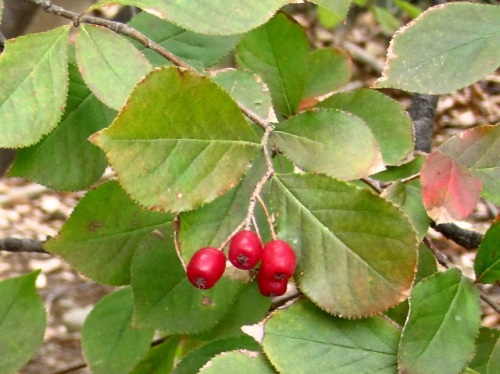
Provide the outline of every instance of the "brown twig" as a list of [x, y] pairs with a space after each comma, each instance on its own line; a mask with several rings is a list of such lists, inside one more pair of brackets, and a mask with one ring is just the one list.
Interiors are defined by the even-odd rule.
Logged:
[[477, 248], [480, 244], [483, 238], [481, 234], [476, 232], [463, 229], [458, 226], [454, 224], [436, 224], [433, 220], [430, 225], [435, 231], [439, 232], [448, 239], [452, 240], [456, 243], [469, 250]]
[[[85, 23], [105, 27], [117, 33], [131, 38], [137, 41], [147, 48], [152, 50], [160, 55], [178, 67], [194, 72], [196, 72], [196, 70], [178, 57], [164, 48], [159, 44], [129, 25], [119, 22], [104, 19], [84, 14], [79, 14], [58, 6], [52, 4], [51, 0], [23, 0], [29, 3], [36, 5], [41, 6], [45, 12], [66, 18], [72, 21], [76, 28], [81, 23]], [[241, 104], [237, 103], [239, 108], [245, 116], [264, 130], [268, 127], [268, 123], [257, 116], [250, 110]]]
[[16, 253], [24, 252], [39, 253], [50, 254], [43, 249], [43, 242], [41, 241], [29, 239], [6, 238], [4, 239], [0, 239], [0, 251], [4, 251]]

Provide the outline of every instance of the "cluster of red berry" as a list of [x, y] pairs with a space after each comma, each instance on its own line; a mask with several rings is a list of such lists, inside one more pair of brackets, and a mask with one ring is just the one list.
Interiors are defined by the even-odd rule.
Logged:
[[[261, 265], [257, 277], [259, 289], [264, 296], [280, 296], [286, 292], [288, 280], [294, 273], [296, 264], [295, 254], [292, 248], [284, 241], [276, 239], [269, 242], [263, 247], [258, 235], [254, 232], [249, 230], [245, 230], [235, 234], [230, 243], [228, 256], [231, 263], [237, 268], [247, 270], [254, 268], [260, 261]], [[222, 251], [211, 247], [206, 247], [199, 250], [193, 255], [187, 267], [187, 275], [190, 282], [196, 287], [202, 289], [208, 289], [214, 286], [224, 273], [226, 261], [226, 257]]]

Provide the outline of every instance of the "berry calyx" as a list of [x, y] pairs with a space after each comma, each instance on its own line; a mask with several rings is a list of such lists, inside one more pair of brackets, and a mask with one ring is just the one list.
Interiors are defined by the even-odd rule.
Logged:
[[258, 285], [260, 293], [264, 296], [271, 297], [281, 296], [286, 292], [287, 288], [288, 279], [274, 280], [276, 279], [268, 278], [259, 271], [257, 278]]
[[296, 258], [295, 253], [291, 247], [284, 241], [276, 239], [269, 242], [264, 246], [261, 259], [261, 266], [259, 273], [266, 278], [276, 280], [286, 280], [292, 276], [295, 270], [296, 264]]
[[237, 268], [245, 270], [251, 269], [257, 265], [260, 260], [262, 253], [262, 244], [258, 236], [255, 232], [249, 230], [245, 230], [237, 233], [232, 239], [229, 248], [228, 256], [231, 263]]
[[214, 286], [224, 273], [226, 262], [226, 258], [223, 252], [215, 248], [209, 247], [205, 247], [196, 252], [191, 259], [187, 267], [187, 276], [189, 281], [196, 287], [202, 289], [209, 289]]

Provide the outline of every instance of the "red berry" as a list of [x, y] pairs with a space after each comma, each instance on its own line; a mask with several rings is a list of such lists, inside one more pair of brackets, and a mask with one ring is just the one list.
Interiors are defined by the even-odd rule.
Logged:
[[245, 230], [237, 233], [232, 239], [229, 248], [228, 256], [231, 263], [237, 268], [247, 270], [255, 267], [260, 260], [262, 252], [262, 244], [258, 236], [255, 232], [249, 230]]
[[205, 247], [196, 252], [191, 259], [187, 267], [187, 276], [190, 282], [196, 287], [202, 289], [208, 289], [214, 286], [221, 277], [225, 270], [226, 258], [223, 252], [215, 248], [209, 247]]
[[261, 262], [261, 267], [259, 271], [265, 277], [269, 279], [280, 280], [286, 280], [292, 276], [295, 270], [296, 262], [296, 258], [295, 253], [291, 247], [284, 241], [280, 240], [272, 240], [265, 245], [262, 253]]
[[257, 278], [259, 290], [262, 295], [270, 297], [280, 296], [286, 293], [288, 280], [286, 279], [275, 280], [275, 279], [265, 277], [261, 272], [259, 272]]

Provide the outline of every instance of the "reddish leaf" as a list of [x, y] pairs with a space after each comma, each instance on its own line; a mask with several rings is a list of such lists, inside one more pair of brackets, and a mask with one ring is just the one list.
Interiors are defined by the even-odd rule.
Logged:
[[470, 171], [461, 165], [453, 158], [438, 151], [435, 151], [428, 155], [423, 165], [420, 173], [422, 185], [423, 199], [424, 205], [430, 217], [438, 223], [451, 222], [464, 219], [473, 211], [479, 197], [482, 185], [482, 182], [474, 177]]

